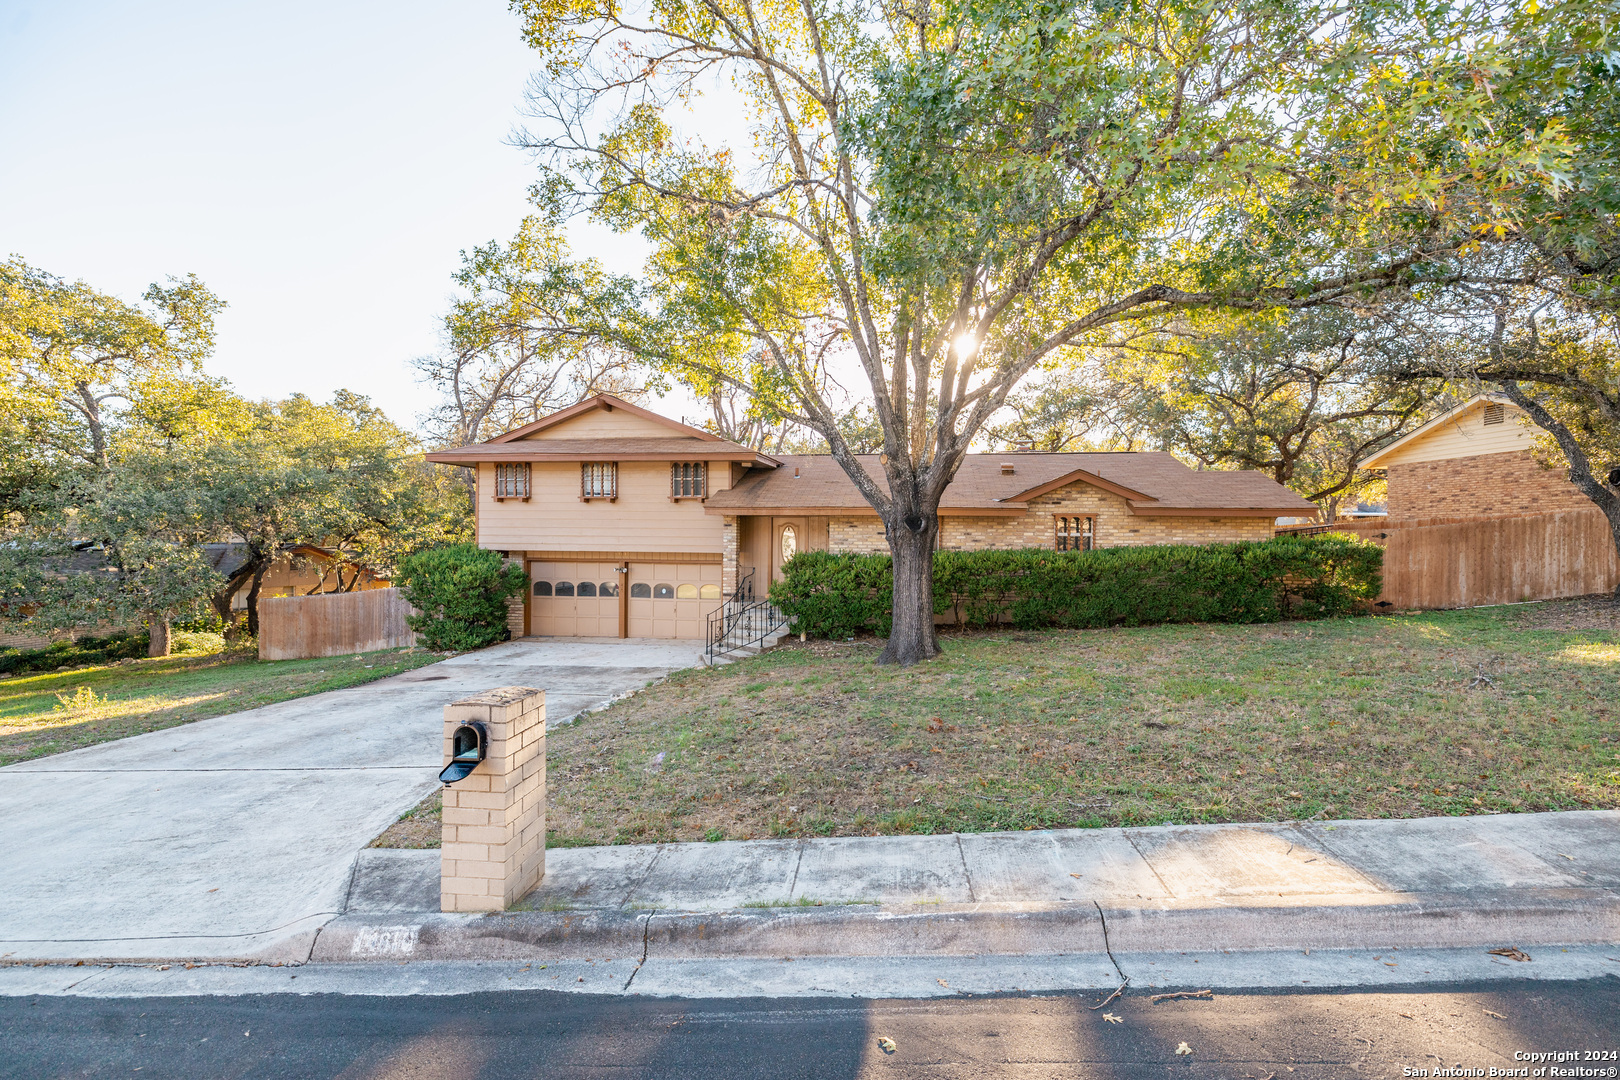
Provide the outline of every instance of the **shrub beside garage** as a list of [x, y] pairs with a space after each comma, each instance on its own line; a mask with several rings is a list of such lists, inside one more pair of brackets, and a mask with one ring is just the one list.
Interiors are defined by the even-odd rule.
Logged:
[[419, 612], [406, 618], [427, 648], [437, 651], [463, 651], [481, 648], [508, 639], [506, 599], [524, 592], [527, 580], [522, 566], [507, 565], [499, 554], [467, 543], [422, 550], [402, 559], [395, 579], [405, 599]]
[[[936, 553], [934, 561], [934, 611], [965, 627], [1090, 628], [1188, 622], [1253, 623], [1349, 615], [1381, 591], [1382, 547], [1347, 535], [1327, 534], [1208, 545], [1167, 545], [1061, 552], [1032, 549]], [[841, 555], [803, 551], [786, 564], [770, 595], [798, 631], [817, 637], [846, 637], [863, 631], [886, 637], [891, 627], [892, 563], [889, 555]]]

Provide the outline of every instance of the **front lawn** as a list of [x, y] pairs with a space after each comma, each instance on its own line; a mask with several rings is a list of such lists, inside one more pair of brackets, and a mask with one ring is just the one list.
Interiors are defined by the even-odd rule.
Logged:
[[944, 658], [906, 670], [879, 668], [874, 641], [792, 643], [756, 658], [715, 670], [691, 669], [548, 736], [548, 822], [552, 845], [1351, 817], [1394, 817], [1620, 806], [1620, 693], [1620, 608], [1601, 598], [1573, 602], [1260, 626], [1183, 625], [1123, 630], [951, 635]]
[[441, 657], [420, 648], [304, 660], [260, 662], [251, 647], [208, 654], [137, 660], [67, 671], [31, 674], [0, 680], [0, 766], [319, 692], [356, 685], [432, 663]]

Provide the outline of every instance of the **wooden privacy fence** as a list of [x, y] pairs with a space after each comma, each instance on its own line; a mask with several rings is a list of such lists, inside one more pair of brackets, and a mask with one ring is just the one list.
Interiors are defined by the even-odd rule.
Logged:
[[1396, 608], [1456, 608], [1612, 592], [1620, 578], [1620, 562], [1606, 516], [1596, 507], [1511, 516], [1467, 518], [1459, 517], [1397, 520], [1371, 519], [1335, 523], [1331, 530], [1356, 534], [1384, 545], [1382, 602]]
[[395, 587], [347, 593], [334, 593], [293, 597], [262, 598], [259, 603], [259, 659], [276, 660], [343, 655], [413, 645], [416, 637], [404, 620], [413, 610]]

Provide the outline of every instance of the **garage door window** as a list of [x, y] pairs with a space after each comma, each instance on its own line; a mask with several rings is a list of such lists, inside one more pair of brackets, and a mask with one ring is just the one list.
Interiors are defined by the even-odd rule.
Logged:
[[652, 595], [651, 586], [645, 583], [634, 583], [631, 587], [631, 598], [651, 598]]
[[619, 588], [616, 583], [608, 582], [603, 582], [599, 587], [599, 595], [606, 597], [617, 597], [619, 594]]
[[586, 581], [577, 584], [577, 596], [584, 597], [593, 597], [597, 595], [597, 588], [595, 583]]
[[705, 584], [701, 586], [700, 595], [704, 599], [719, 599], [721, 596], [721, 590], [719, 585], [715, 584]]
[[676, 593], [676, 597], [680, 599], [697, 599], [699, 594], [697, 585], [690, 583], [682, 583], [677, 588]]
[[555, 584], [555, 595], [559, 597], [571, 597], [575, 595], [575, 588], [573, 582], [560, 581]]
[[676, 596], [672, 585], [659, 583], [655, 585], [653, 591], [653, 598], [658, 599], [672, 599]]
[[552, 583], [548, 581], [535, 581], [533, 585], [533, 595], [537, 597], [549, 597], [553, 595]]

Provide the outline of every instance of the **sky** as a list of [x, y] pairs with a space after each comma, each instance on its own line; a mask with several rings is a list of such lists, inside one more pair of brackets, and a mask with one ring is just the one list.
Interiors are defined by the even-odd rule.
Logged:
[[[525, 191], [536, 175], [525, 153], [508, 144], [534, 63], [503, 0], [285, 0], [276, 4], [189, 0], [0, 0], [0, 256], [18, 254], [37, 267], [134, 301], [150, 282], [194, 272], [230, 306], [218, 317], [218, 347], [207, 368], [253, 399], [302, 392], [323, 400], [342, 387], [367, 395], [407, 428], [435, 402], [431, 389], [417, 382], [410, 360], [436, 350], [461, 250], [511, 236], [527, 208]], [[593, 231], [589, 252], [622, 271], [636, 262], [633, 244]]]

